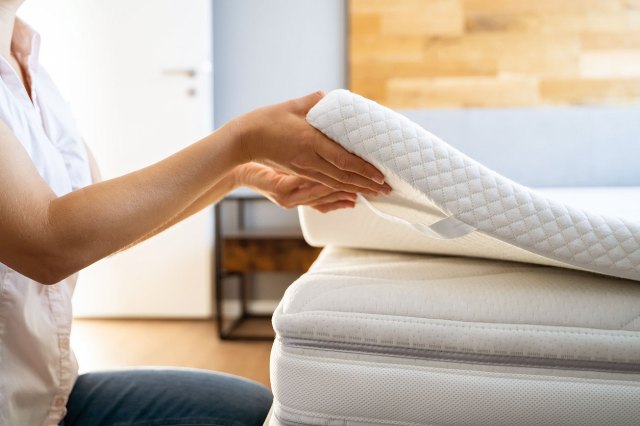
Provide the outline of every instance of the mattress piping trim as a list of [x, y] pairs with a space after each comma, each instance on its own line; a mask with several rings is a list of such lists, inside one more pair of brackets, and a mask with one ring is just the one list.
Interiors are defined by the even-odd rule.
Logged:
[[485, 365], [500, 365], [512, 367], [523, 367], [585, 371], [625, 373], [640, 374], [640, 363], [632, 362], [628, 363], [613, 361], [587, 360], [571, 358], [559, 358], [522, 356], [449, 351], [420, 348], [393, 347], [381, 345], [341, 342], [330, 342], [321, 340], [305, 339], [299, 339], [279, 336], [277, 340], [285, 347], [320, 350], [333, 352], [380, 355], [410, 359], [415, 359], [459, 363]]

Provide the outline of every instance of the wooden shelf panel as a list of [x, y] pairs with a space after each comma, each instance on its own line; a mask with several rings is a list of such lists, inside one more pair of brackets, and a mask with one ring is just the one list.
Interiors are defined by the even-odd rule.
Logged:
[[228, 231], [223, 231], [221, 236], [223, 240], [233, 239], [237, 240], [244, 239], [269, 239], [273, 240], [282, 239], [303, 239], [301, 228], [285, 228], [279, 229], [275, 229], [247, 229]]
[[310, 247], [302, 238], [279, 238], [243, 239], [234, 239], [226, 238], [222, 240], [223, 252], [222, 267], [227, 272], [290, 272], [303, 273], [307, 271], [320, 252], [321, 248]]

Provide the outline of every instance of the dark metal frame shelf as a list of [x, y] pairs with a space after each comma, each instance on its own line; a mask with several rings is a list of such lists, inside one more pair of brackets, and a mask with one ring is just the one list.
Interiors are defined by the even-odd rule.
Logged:
[[[272, 341], [274, 336], [260, 335], [239, 333], [238, 331], [247, 320], [259, 320], [270, 321], [271, 315], [251, 313], [248, 307], [248, 299], [247, 288], [250, 283], [252, 272], [230, 271], [224, 270], [224, 238], [245, 239], [272, 239], [301, 237], [300, 230], [291, 229], [275, 230], [251, 230], [245, 228], [245, 202], [270, 201], [259, 194], [232, 195], [215, 204], [214, 211], [214, 230], [215, 234], [213, 260], [214, 264], [213, 273], [215, 314], [218, 336], [224, 340]], [[231, 321], [230, 325], [225, 326], [223, 307], [224, 296], [224, 280], [230, 277], [237, 277], [239, 282], [240, 316]], [[222, 228], [222, 210], [224, 202], [237, 202], [237, 218], [238, 230], [224, 235]]]

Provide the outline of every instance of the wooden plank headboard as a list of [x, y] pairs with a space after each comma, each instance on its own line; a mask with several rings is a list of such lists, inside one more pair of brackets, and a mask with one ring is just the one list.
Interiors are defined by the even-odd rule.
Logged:
[[349, 81], [352, 90], [392, 107], [413, 109], [446, 107], [507, 107], [551, 105], [599, 104], [620, 105], [640, 102], [640, 0], [349, 0]]

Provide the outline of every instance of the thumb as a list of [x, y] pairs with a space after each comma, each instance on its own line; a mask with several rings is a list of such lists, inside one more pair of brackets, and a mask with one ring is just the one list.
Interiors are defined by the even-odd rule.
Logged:
[[321, 90], [312, 93], [300, 98], [294, 100], [296, 107], [302, 114], [306, 115], [311, 108], [316, 104], [324, 97], [326, 93]]

